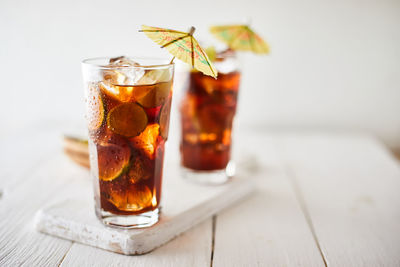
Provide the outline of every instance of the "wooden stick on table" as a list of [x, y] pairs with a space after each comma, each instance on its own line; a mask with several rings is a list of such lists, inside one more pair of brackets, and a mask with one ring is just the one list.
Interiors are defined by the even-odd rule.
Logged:
[[88, 145], [88, 141], [86, 140], [70, 136], [64, 136], [64, 151], [67, 156], [72, 160], [82, 166], [88, 168], [90, 167], [89, 154]]

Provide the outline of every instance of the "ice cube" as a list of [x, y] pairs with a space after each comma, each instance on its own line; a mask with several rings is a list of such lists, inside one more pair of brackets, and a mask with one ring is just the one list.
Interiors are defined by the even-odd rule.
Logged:
[[169, 69], [156, 69], [152, 70], [147, 70], [143, 75], [137, 82], [139, 85], [152, 84], [163, 82], [167, 82], [171, 80], [172, 76], [172, 75]]
[[141, 66], [140, 64], [125, 56], [119, 57], [110, 59], [109, 67], [116, 67], [116, 69], [108, 69], [103, 71], [103, 76], [105, 81], [115, 85], [133, 85], [137, 84], [138, 80], [146, 73], [142, 68], [136, 68]]
[[139, 66], [141, 65], [129, 58], [124, 56], [119, 56], [121, 57], [111, 58], [109, 61], [110, 65], [115, 66]]
[[151, 165], [151, 161], [145, 157], [139, 154], [138, 153], [131, 161], [131, 165], [129, 170], [127, 174], [129, 179], [130, 183], [134, 184], [139, 182], [143, 180], [147, 180], [147, 179], [151, 178], [152, 174]]

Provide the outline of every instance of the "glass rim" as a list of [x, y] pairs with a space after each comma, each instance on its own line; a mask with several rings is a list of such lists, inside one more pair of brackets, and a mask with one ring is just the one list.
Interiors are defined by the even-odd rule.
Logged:
[[[115, 69], [147, 69], [145, 70], [154, 69], [167, 68], [171, 67], [175, 65], [175, 63], [165, 63], [149, 64], [145, 64], [137, 66], [127, 66], [129, 65], [121, 66], [111, 66], [103, 64], [96, 62], [97, 61], [106, 60], [108, 63], [108, 60], [114, 57], [95, 57], [91, 58], [82, 59], [81, 64], [84, 66], [92, 67], [100, 69], [110, 70]], [[137, 61], [143, 60], [166, 61], [170, 61], [170, 59], [166, 57], [135, 57], [127, 56], [127, 58], [134, 60], [139, 60]]]

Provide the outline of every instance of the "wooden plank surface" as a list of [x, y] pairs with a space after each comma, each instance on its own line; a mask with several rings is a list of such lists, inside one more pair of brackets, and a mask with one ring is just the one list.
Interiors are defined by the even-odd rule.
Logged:
[[[0, 176], [0, 191], [5, 195], [22, 183], [24, 183], [31, 176], [30, 172], [35, 170], [39, 164], [51, 158], [56, 151], [61, 151], [61, 136], [53, 131], [47, 132], [34, 130], [30, 129], [30, 130], [25, 129], [25, 130], [4, 138], [0, 142], [0, 146], [2, 150], [0, 154], [1, 169], [2, 173]], [[27, 131], [29, 134], [29, 138], [27, 138]]]
[[[262, 137], [239, 138], [246, 140], [239, 149], [239, 154], [245, 154], [263, 165], [263, 173], [259, 178], [259, 192], [216, 218], [214, 232], [211, 219], [146, 256], [133, 257], [125, 256], [74, 243], [38, 233], [33, 228], [33, 215], [38, 209], [67, 197], [75, 197], [85, 192], [77, 190], [77, 184], [84, 180], [90, 183], [88, 172], [72, 163], [58, 151], [59, 139], [52, 134], [48, 136], [48, 148], [44, 148], [43, 157], [33, 163], [29, 162], [38, 158], [36, 153], [27, 153], [21, 158], [26, 164], [18, 165], [15, 159], [7, 159], [7, 154], [28, 149], [21, 145], [4, 145], [7, 149], [2, 151], [2, 169], [7, 170], [0, 178], [9, 190], [0, 201], [0, 266], [55, 266], [61, 264], [67, 266], [90, 265], [116, 265], [149, 266], [153, 265], [182, 266], [233, 266], [245, 265], [272, 266], [323, 266], [325, 259], [327, 266], [400, 266], [400, 240], [398, 223], [400, 219], [400, 201], [398, 192], [400, 177], [399, 165], [381, 144], [373, 139], [357, 135], [317, 134], [267, 134]], [[257, 166], [249, 161], [249, 168]], [[319, 246], [324, 257], [320, 256]], [[47, 140], [44, 134], [42, 140]]]
[[[87, 172], [73, 165], [60, 153], [53, 155], [52, 159], [41, 163], [36, 170], [29, 173], [29, 177], [22, 183], [18, 184], [13, 188], [12, 193], [6, 195], [0, 203], [0, 246], [0, 266], [17, 266], [21, 265], [32, 266], [53, 266], [58, 264], [70, 248], [71, 242], [44, 235], [35, 231], [33, 224], [34, 216], [38, 209], [49, 204], [53, 201], [57, 201], [62, 196], [69, 194], [73, 197], [73, 185], [77, 180], [84, 179]], [[65, 170], [71, 170], [67, 176]]]
[[251, 198], [219, 215], [216, 220], [215, 231], [215, 239], [213, 261], [213, 266], [323, 266], [324, 264], [316, 243], [304, 217], [294, 191], [276, 151], [276, 144], [275, 139], [267, 136], [260, 136], [256, 138], [250, 138], [247, 147], [255, 150], [259, 162], [264, 166], [261, 172], [257, 175], [258, 185], [258, 190]]
[[321, 247], [325, 260], [329, 266], [400, 266], [400, 170], [399, 165], [382, 145], [374, 139], [366, 136], [354, 135], [332, 135], [305, 134], [301, 135], [287, 135], [281, 138], [281, 150], [298, 195], [304, 204], [306, 216], [310, 219], [311, 226]]

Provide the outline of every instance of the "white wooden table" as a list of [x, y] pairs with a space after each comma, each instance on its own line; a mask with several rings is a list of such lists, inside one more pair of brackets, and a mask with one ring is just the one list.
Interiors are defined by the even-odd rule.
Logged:
[[87, 170], [73, 164], [61, 153], [61, 134], [49, 131], [31, 131], [27, 138], [26, 131], [2, 139], [0, 159], [1, 164], [0, 187], [4, 192], [0, 200], [0, 266], [213, 266], [400, 266], [400, 168], [398, 163], [377, 139], [362, 135], [315, 133], [274, 133], [242, 136], [235, 147], [242, 152], [252, 152], [256, 161], [261, 167], [258, 177], [258, 191], [248, 199], [202, 223], [165, 245], [148, 254], [140, 256], [126, 256], [64, 240], [36, 232], [33, 227], [33, 216], [38, 209], [63, 197], [76, 195], [79, 191], [76, 187], [82, 179], [87, 179]]

